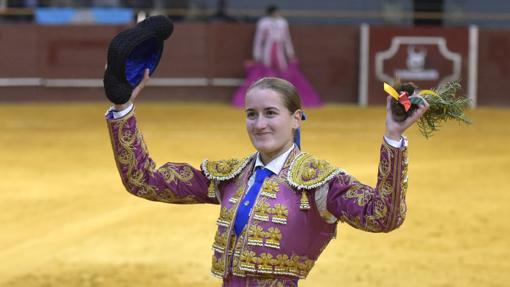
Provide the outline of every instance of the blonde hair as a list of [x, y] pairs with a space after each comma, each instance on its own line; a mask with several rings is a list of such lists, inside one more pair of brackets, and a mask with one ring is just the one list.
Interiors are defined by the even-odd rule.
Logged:
[[249, 87], [248, 91], [249, 91], [255, 88], [264, 89], [268, 89], [272, 90], [276, 92], [281, 96], [284, 106], [292, 113], [299, 109], [302, 109], [301, 100], [297, 91], [295, 87], [289, 82], [283, 79], [274, 77], [265, 77], [258, 80]]

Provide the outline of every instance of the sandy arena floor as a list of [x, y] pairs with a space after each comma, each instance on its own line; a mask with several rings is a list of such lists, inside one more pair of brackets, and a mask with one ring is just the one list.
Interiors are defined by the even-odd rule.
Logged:
[[[103, 114], [108, 104], [63, 104], [0, 104], [0, 247], [0, 286], [22, 287], [45, 286], [221, 286], [221, 282], [209, 275], [211, 250], [218, 210], [217, 206], [181, 206], [156, 203], [133, 197], [124, 190], [116, 170]], [[389, 234], [372, 234], [356, 230], [345, 224], [340, 225], [338, 238], [329, 245], [309, 276], [299, 286], [439, 286], [510, 286], [510, 189], [505, 181], [510, 178], [510, 109], [482, 109], [469, 112], [475, 124], [470, 127], [448, 124], [430, 140], [425, 140], [415, 128], [408, 132], [410, 143], [410, 158], [407, 220], [401, 228]], [[196, 166], [205, 158], [216, 159], [245, 156], [253, 151], [245, 132], [243, 112], [223, 105], [140, 103], [137, 108], [139, 121], [151, 154], [159, 165], [167, 161], [189, 162]], [[384, 128], [384, 107], [362, 109], [350, 106], [328, 106], [308, 111], [309, 119], [303, 127], [303, 149], [341, 167], [365, 182], [374, 185], [377, 171], [378, 151]]]

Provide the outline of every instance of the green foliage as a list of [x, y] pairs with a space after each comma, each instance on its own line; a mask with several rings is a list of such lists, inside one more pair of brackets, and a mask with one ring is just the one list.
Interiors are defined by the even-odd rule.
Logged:
[[436, 95], [426, 94], [422, 96], [426, 99], [430, 106], [429, 110], [421, 117], [417, 124], [421, 133], [427, 138], [431, 136], [433, 132], [437, 131], [441, 127], [441, 123], [450, 120], [455, 120], [460, 123], [471, 124], [472, 122], [465, 116], [464, 111], [469, 105], [471, 101], [467, 98], [462, 96], [458, 97], [456, 94], [461, 88], [459, 81], [452, 81], [432, 90], [438, 94]]

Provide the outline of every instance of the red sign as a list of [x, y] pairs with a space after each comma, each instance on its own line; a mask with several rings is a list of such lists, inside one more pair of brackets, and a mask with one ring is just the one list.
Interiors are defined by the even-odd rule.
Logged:
[[383, 90], [383, 81], [393, 85], [396, 80], [404, 82], [412, 82], [422, 89], [434, 88], [443, 83], [454, 80], [461, 80], [462, 86], [467, 87], [468, 37], [468, 28], [406, 28], [370, 27], [368, 39], [368, 58], [366, 104], [381, 104], [385, 102], [386, 94]]

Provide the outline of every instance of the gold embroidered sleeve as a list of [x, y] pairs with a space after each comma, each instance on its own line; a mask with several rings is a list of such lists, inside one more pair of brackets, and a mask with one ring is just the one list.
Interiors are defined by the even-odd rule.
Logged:
[[116, 120], [107, 120], [114, 155], [119, 173], [126, 189], [131, 193], [135, 195], [149, 200], [180, 204], [199, 203], [218, 203], [217, 199], [207, 197], [207, 189], [209, 181], [200, 171], [187, 164], [175, 163], [167, 163], [157, 169], [155, 163], [150, 157], [141, 133], [137, 126], [137, 121], [132, 110], [128, 115]]
[[377, 186], [375, 188], [362, 184], [353, 177], [347, 174], [340, 174], [331, 182], [327, 200], [327, 207], [330, 212], [342, 221], [346, 222], [356, 228], [373, 232], [388, 232], [395, 229], [401, 225], [405, 218], [406, 211], [405, 196], [407, 188], [407, 148], [395, 148], [384, 142], [381, 147]]

